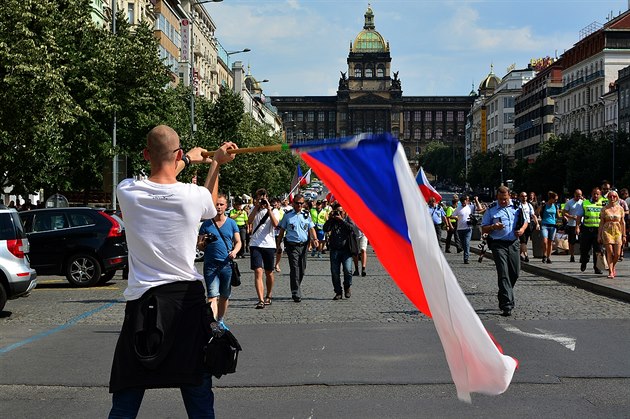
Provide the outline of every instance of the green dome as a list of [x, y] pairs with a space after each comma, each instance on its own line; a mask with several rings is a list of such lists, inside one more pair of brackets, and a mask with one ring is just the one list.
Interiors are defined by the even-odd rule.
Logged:
[[365, 14], [365, 22], [363, 30], [356, 37], [352, 45], [352, 52], [385, 52], [389, 51], [389, 47], [382, 36], [375, 29], [374, 18], [374, 14], [370, 6], [368, 4], [368, 8]]

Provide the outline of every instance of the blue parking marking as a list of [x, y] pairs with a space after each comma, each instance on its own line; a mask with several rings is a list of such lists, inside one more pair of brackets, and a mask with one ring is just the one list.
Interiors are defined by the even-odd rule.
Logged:
[[44, 338], [53, 334], [64, 330], [72, 326], [78, 322], [110, 307], [117, 303], [122, 302], [122, 300], [114, 300], [109, 303], [103, 305], [94, 309], [81, 314], [78, 316], [71, 319], [62, 325], [52, 329], [45, 331], [33, 336], [2, 348], [0, 348], [0, 356], [24, 345]]

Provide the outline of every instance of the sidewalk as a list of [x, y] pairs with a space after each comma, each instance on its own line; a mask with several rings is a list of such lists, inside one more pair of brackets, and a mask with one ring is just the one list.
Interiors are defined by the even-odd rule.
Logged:
[[[630, 260], [624, 258], [624, 261], [617, 264], [617, 277], [612, 279], [607, 278], [607, 271], [600, 275], [594, 273], [592, 260], [587, 266], [585, 272], [580, 271], [579, 255], [576, 255], [576, 262], [570, 263], [570, 255], [551, 255], [552, 264], [543, 264], [541, 258], [534, 258], [530, 256], [530, 262], [521, 262], [521, 267], [524, 271], [551, 279], [566, 283], [607, 296], [630, 302]], [[472, 240], [470, 245], [471, 249], [471, 253], [480, 254], [479, 244], [482, 243], [478, 240]], [[492, 259], [492, 253], [487, 249], [485, 255], [486, 258]], [[471, 256], [471, 262], [476, 262], [477, 259]], [[532, 255], [530, 243], [529, 255]], [[625, 255], [630, 257], [630, 253]]]

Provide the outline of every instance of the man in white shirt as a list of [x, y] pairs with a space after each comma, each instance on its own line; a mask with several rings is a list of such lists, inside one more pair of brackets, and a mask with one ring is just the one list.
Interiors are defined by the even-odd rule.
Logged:
[[[258, 189], [255, 195], [255, 204], [249, 215], [248, 220], [252, 230], [250, 237], [250, 250], [251, 268], [254, 272], [255, 287], [258, 298], [256, 309], [262, 309], [266, 306], [272, 304], [272, 292], [274, 284], [275, 252], [276, 253], [275, 227], [280, 223], [273, 211], [265, 189]], [[263, 270], [266, 277], [266, 283], [263, 285]], [[267, 289], [265, 294], [264, 290], [265, 284]]]
[[[219, 165], [235, 159], [227, 150], [237, 148], [234, 143], [226, 143], [214, 153], [214, 159], [202, 157], [202, 148], [195, 148], [184, 155], [177, 133], [168, 126], [160, 125], [149, 131], [146, 147], [143, 151], [144, 158], [150, 162], [151, 172], [147, 180], [124, 179], [117, 187], [117, 195], [125, 222], [129, 259], [128, 285], [124, 293], [126, 301], [125, 318], [115, 351], [110, 380], [110, 392], [114, 394], [110, 417], [136, 417], [146, 388], [162, 388], [179, 387], [189, 416], [194, 417], [214, 417], [212, 386], [210, 375], [203, 370], [203, 347], [207, 341], [208, 322], [203, 276], [196, 271], [194, 264], [199, 219], [215, 217], [216, 211], [213, 203], [217, 195]], [[211, 163], [204, 187], [177, 182], [176, 175], [192, 163]]]
[[580, 227], [578, 221], [584, 216], [582, 190], [576, 189], [574, 193], [574, 197], [565, 204], [562, 214], [567, 220], [565, 231], [568, 236], [570, 258], [570, 262], [575, 262], [574, 251], [574, 246], [578, 239]]

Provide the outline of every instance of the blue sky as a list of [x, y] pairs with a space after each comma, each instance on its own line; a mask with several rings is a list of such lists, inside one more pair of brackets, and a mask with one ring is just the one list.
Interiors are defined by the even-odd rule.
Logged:
[[[468, 95], [474, 81], [475, 89], [490, 70], [492, 62], [496, 76], [503, 77], [511, 64], [524, 69], [531, 58], [560, 55], [579, 40], [580, 31], [594, 22], [605, 23], [610, 13], [614, 16], [628, 9], [628, 0], [541, 0], [519, 1], [505, 0], [453, 1], [407, 0], [371, 0], [376, 28], [390, 45], [392, 72], [399, 71], [404, 96]], [[286, 95], [336, 95], [340, 71], [347, 71], [347, 58], [350, 44], [362, 29], [368, 1], [348, 0], [226, 0], [206, 5], [217, 26], [217, 37], [227, 50], [250, 48], [252, 52], [231, 56], [231, 60], [241, 60], [258, 80], [269, 79], [262, 86], [267, 96]]]

